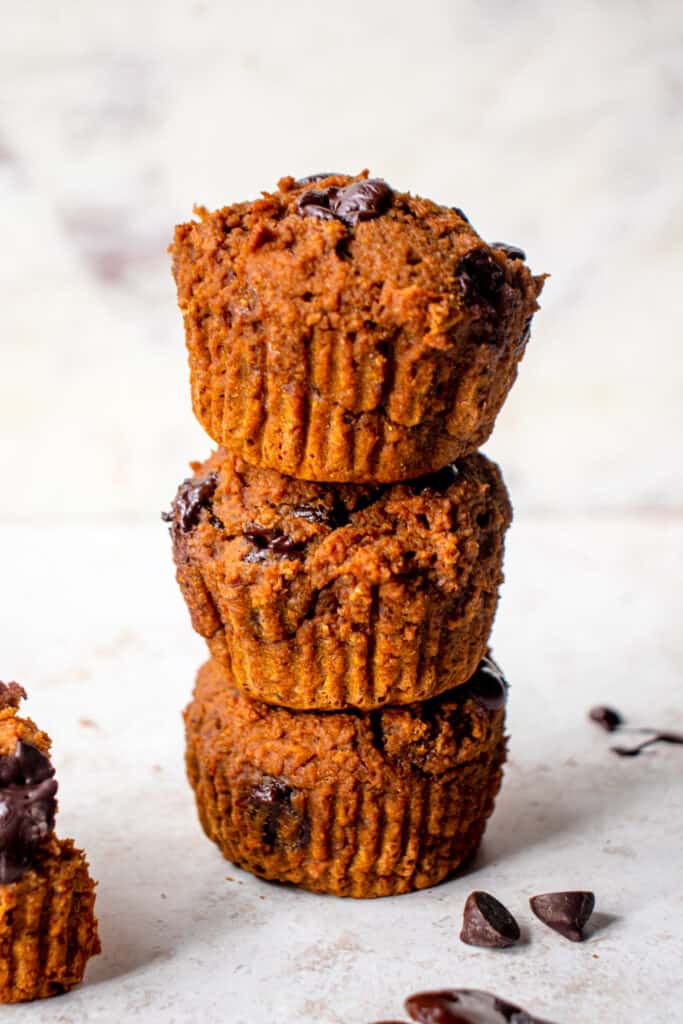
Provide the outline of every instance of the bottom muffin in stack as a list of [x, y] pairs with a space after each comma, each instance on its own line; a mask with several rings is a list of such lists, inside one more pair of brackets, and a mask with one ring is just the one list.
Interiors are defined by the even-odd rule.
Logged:
[[438, 884], [476, 852], [501, 782], [506, 746], [504, 732], [506, 684], [496, 664], [487, 655], [468, 682], [427, 701], [373, 711], [295, 712], [249, 699], [234, 686], [224, 666], [211, 660], [199, 670], [193, 700], [186, 710], [187, 768], [204, 830], [230, 861], [264, 878], [292, 883], [314, 891], [359, 898], [393, 895]]

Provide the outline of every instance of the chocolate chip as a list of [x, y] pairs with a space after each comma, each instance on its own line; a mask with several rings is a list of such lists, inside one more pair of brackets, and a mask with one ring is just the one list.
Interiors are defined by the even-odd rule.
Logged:
[[595, 905], [595, 898], [593, 893], [589, 891], [565, 891], [538, 895], [530, 899], [530, 905], [533, 912], [541, 921], [571, 941], [578, 942], [583, 940], [582, 930], [592, 913]]
[[515, 944], [520, 938], [520, 930], [516, 921], [503, 904], [490, 894], [480, 891], [470, 893], [465, 903], [462, 928], [460, 934], [461, 941], [467, 944], [489, 948], [504, 948]]
[[297, 201], [297, 209], [300, 215], [306, 215], [313, 216], [322, 220], [333, 220], [337, 219], [330, 205], [332, 196], [337, 193], [338, 189], [335, 187], [325, 190], [320, 190], [312, 189], [300, 195]]
[[355, 226], [358, 222], [370, 220], [376, 218], [385, 212], [391, 203], [393, 196], [393, 190], [381, 179], [370, 179], [353, 183], [338, 191], [331, 201], [331, 206], [336, 216], [350, 226]]
[[518, 247], [502, 242], [490, 242], [491, 248], [502, 250], [509, 259], [525, 261], [526, 255], [525, 251]]
[[251, 803], [256, 809], [265, 811], [261, 830], [264, 844], [271, 847], [275, 846], [278, 836], [278, 827], [282, 813], [290, 809], [293, 790], [290, 786], [281, 780], [265, 775], [261, 780], [251, 791], [249, 798]]
[[[197, 525], [202, 509], [210, 509], [213, 496], [217, 487], [218, 479], [216, 472], [211, 472], [204, 478], [189, 478], [183, 481], [179, 487], [173, 502], [171, 512], [162, 514], [162, 519], [167, 522], [171, 522], [182, 532], [188, 532]], [[222, 526], [218, 519], [214, 522]]]
[[507, 698], [508, 684], [499, 666], [490, 655], [484, 655], [474, 674], [465, 685], [471, 697], [488, 710], [497, 710], [505, 705]]
[[456, 206], [451, 207], [452, 211], [456, 213], [460, 218], [468, 224], [470, 224], [470, 220], [463, 211], [462, 209]]
[[589, 712], [589, 719], [599, 725], [608, 732], [612, 732], [619, 728], [623, 723], [623, 718], [621, 714], [614, 709], [607, 706], [595, 706]]
[[504, 282], [504, 273], [501, 267], [485, 249], [472, 249], [460, 259], [456, 267], [456, 277], [463, 290], [465, 300], [467, 304], [474, 304], [483, 299], [489, 302], [494, 302]]
[[243, 534], [259, 551], [269, 551], [279, 554], [290, 554], [298, 552], [305, 546], [304, 542], [295, 542], [291, 536], [276, 528], [268, 528], [254, 524], [243, 528]]
[[309, 215], [325, 220], [338, 219], [350, 227], [354, 226], [359, 222], [373, 219], [384, 213], [391, 203], [393, 196], [393, 190], [382, 179], [369, 179], [356, 182], [342, 188], [331, 186], [325, 189], [311, 189], [301, 194], [297, 200], [297, 210], [300, 215]]
[[407, 999], [405, 1005], [412, 1020], [424, 1024], [552, 1024], [529, 1014], [520, 1007], [490, 993], [482, 990], [466, 989], [448, 989], [415, 994]]
[[57, 785], [52, 764], [44, 754], [32, 745], [18, 741], [13, 755], [0, 756], [0, 861], [0, 884], [8, 884], [18, 879], [30, 868], [35, 850], [50, 834], [54, 826]]
[[5, 683], [0, 681], [0, 708], [6, 708], [11, 707], [18, 708], [22, 699], [26, 699], [27, 695], [23, 687], [19, 684], [15, 682]]
[[348, 521], [348, 513], [343, 502], [335, 496], [332, 508], [328, 508], [324, 505], [296, 505], [291, 509], [295, 516], [308, 522], [322, 523], [332, 529], [337, 529], [341, 526], [345, 526]]

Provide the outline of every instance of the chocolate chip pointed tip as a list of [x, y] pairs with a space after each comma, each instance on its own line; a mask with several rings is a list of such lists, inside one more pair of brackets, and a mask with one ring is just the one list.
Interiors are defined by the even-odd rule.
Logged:
[[583, 929], [592, 914], [595, 904], [594, 892], [589, 891], [566, 891], [541, 894], [530, 898], [530, 906], [536, 917], [549, 927], [573, 942], [584, 941]]
[[506, 948], [518, 942], [520, 938], [520, 929], [515, 919], [501, 902], [487, 892], [475, 891], [468, 896], [464, 907], [462, 928], [460, 934], [461, 941], [469, 945], [487, 948]]
[[22, 700], [27, 699], [27, 694], [24, 688], [16, 682], [13, 681], [8, 683], [0, 682], [0, 709], [7, 708], [18, 708]]

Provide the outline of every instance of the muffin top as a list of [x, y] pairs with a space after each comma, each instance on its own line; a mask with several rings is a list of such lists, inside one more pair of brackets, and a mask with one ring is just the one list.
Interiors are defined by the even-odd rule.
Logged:
[[469, 340], [495, 340], [497, 322], [520, 308], [526, 318], [534, 311], [544, 276], [533, 277], [524, 263], [524, 253], [513, 246], [484, 243], [462, 212], [395, 189], [364, 171], [359, 175], [323, 174], [301, 179], [282, 177], [275, 192], [210, 213], [201, 206], [195, 210], [201, 220], [177, 226], [171, 250], [180, 306], [187, 313], [193, 305], [221, 315], [227, 330], [247, 330], [258, 324], [265, 333], [280, 337], [284, 346], [288, 334], [343, 328], [348, 332], [367, 332], [375, 345], [383, 339], [398, 342], [397, 331], [406, 332], [412, 342], [440, 348], [453, 333], [467, 326]]
[[320, 589], [343, 575], [380, 583], [395, 575], [425, 574], [432, 576], [442, 592], [458, 591], [480, 552], [481, 545], [501, 538], [513, 515], [498, 467], [481, 454], [469, 455], [440, 471], [415, 480], [389, 485], [323, 484], [286, 477], [272, 470], [254, 467], [222, 448], [203, 463], [192, 464], [196, 475], [183, 482], [165, 519], [170, 522], [177, 563], [206, 555], [224, 562], [223, 581], [242, 585], [267, 575], [292, 577], [304, 569], [307, 582]]

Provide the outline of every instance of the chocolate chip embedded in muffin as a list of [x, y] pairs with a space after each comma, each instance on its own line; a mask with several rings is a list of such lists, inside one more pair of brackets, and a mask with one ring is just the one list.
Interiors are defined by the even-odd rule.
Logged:
[[[196, 629], [207, 640], [211, 653], [230, 669], [237, 685], [254, 698], [299, 709], [370, 708], [425, 699], [470, 679], [484, 656], [502, 577], [503, 539], [512, 514], [500, 471], [482, 455], [471, 455], [429, 477], [394, 485], [335, 485], [306, 482], [252, 466], [223, 449], [195, 469], [198, 482], [216, 476], [210, 511], [202, 512], [194, 528], [173, 538], [177, 577]], [[504, 683], [492, 661], [485, 661], [471, 684], [479, 702], [504, 702]]]
[[544, 278], [532, 275], [515, 247], [488, 247], [460, 212], [398, 190], [365, 173], [355, 176], [338, 174], [282, 179], [276, 192], [211, 213], [199, 209], [200, 221], [177, 226], [171, 252], [190, 361], [193, 408], [210, 436], [251, 463], [303, 479], [345, 482], [393, 482], [436, 470], [483, 445], [515, 377]]
[[294, 712], [284, 707], [272, 707], [244, 696], [219, 664], [212, 660], [200, 669], [192, 702], [185, 711], [187, 769], [203, 828], [230, 861], [264, 878], [288, 882], [316, 891], [358, 897], [390, 895], [437, 884], [475, 852], [500, 785], [505, 754], [504, 709], [488, 711], [470, 697], [466, 687], [457, 688], [430, 701], [365, 713], [353, 712]]

